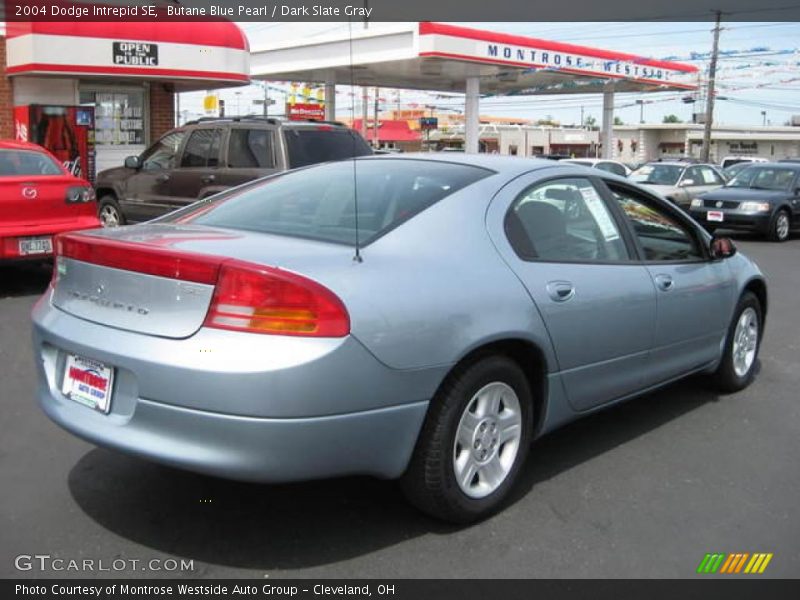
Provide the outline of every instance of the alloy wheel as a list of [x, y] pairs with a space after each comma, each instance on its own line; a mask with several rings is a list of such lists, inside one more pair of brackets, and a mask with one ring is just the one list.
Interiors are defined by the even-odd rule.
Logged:
[[752, 366], [755, 359], [758, 342], [759, 328], [757, 312], [751, 307], [747, 307], [741, 314], [739, 318], [734, 332], [733, 339], [732, 359], [734, 371], [739, 378], [743, 377], [748, 373]]
[[514, 464], [519, 451], [522, 432], [522, 415], [519, 399], [514, 389], [505, 383], [497, 381], [485, 385], [473, 396], [466, 406], [459, 422], [453, 449], [453, 466], [456, 480], [461, 490], [471, 498], [483, 498], [497, 490], [506, 479]]

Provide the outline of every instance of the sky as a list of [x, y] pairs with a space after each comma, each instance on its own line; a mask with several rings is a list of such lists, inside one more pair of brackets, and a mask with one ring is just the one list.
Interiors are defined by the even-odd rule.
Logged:
[[[717, 92], [722, 99], [717, 101], [714, 114], [716, 124], [732, 125], [782, 125], [794, 115], [800, 115], [800, 22], [735, 22], [723, 24], [720, 40]], [[458, 25], [626, 52], [651, 58], [675, 60], [695, 65], [706, 71], [712, 43], [712, 24], [698, 22], [550, 23], [513, 22], [509, 23], [452, 23]], [[520, 96], [482, 99], [480, 111], [483, 115], [537, 119], [550, 117], [566, 125], [580, 123], [582, 106], [585, 118], [592, 117], [601, 122], [601, 96], [588, 94], [577, 96]], [[615, 113], [624, 123], [638, 124], [642, 109], [645, 122], [662, 122], [664, 115], [673, 114], [683, 121], [691, 121], [693, 105], [680, 102], [680, 94], [673, 93], [639, 94], [616, 94]], [[281, 41], [348, 32], [348, 23], [251, 23], [240, 23], [254, 48]], [[459, 110], [463, 109], [463, 97], [450, 95], [446, 97], [412, 90], [401, 91], [381, 90], [380, 97], [386, 99], [388, 109], [395, 108], [399, 97], [401, 108], [414, 104], [430, 104]], [[220, 91], [220, 97], [225, 99], [228, 114], [260, 113], [262, 109], [252, 101], [264, 97], [263, 88], [256, 85]], [[188, 118], [201, 117], [203, 92], [181, 94], [181, 113]], [[337, 98], [337, 118], [349, 117], [351, 113], [350, 99], [340, 94]], [[278, 103], [270, 109], [271, 114], [280, 114], [285, 99], [280, 92], [271, 89], [270, 94]], [[635, 98], [644, 98], [646, 103], [641, 107], [635, 104]], [[289, 89], [285, 85], [274, 86]]]

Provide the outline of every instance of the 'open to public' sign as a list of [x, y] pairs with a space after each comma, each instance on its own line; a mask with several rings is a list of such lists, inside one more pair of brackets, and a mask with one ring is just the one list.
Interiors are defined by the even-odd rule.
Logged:
[[158, 48], [157, 44], [136, 42], [113, 42], [113, 61], [115, 65], [126, 66], [158, 66]]

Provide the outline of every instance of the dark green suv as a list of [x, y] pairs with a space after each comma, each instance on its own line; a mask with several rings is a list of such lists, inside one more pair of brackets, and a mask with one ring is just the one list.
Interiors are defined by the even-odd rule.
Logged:
[[278, 172], [313, 164], [372, 154], [371, 148], [358, 133], [338, 122], [294, 121], [255, 117], [234, 117], [193, 121], [166, 134], [139, 156], [125, 158], [124, 166], [103, 171], [97, 175], [96, 186], [99, 216], [105, 227], [149, 220], [231, 187]]

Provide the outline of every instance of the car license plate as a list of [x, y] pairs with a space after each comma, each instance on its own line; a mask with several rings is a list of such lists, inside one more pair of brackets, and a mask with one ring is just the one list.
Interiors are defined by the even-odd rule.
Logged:
[[52, 253], [52, 239], [49, 237], [33, 237], [29, 238], [23, 238], [19, 239], [19, 253], [21, 256], [41, 254], [48, 254]]
[[114, 375], [114, 369], [98, 361], [75, 355], [67, 355], [62, 388], [62, 393], [71, 399], [103, 413], [108, 413], [110, 409], [110, 404]]
[[720, 211], [707, 211], [707, 220], [717, 222], [723, 222], [724, 218], [724, 213]]

